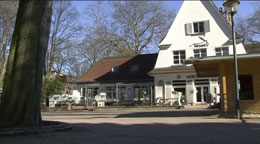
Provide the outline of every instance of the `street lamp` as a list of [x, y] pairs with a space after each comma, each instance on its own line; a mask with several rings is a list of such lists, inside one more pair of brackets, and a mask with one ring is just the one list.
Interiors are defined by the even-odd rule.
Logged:
[[233, 52], [234, 66], [235, 82], [235, 92], [236, 108], [236, 113], [237, 119], [239, 119], [241, 118], [240, 113], [239, 98], [238, 81], [238, 67], [237, 63], [236, 46], [235, 29], [234, 21], [233, 19], [234, 13], [235, 15], [238, 9], [238, 5], [240, 4], [240, 0], [227, 0], [224, 2], [224, 6], [226, 10], [231, 16], [232, 32], [233, 48]]

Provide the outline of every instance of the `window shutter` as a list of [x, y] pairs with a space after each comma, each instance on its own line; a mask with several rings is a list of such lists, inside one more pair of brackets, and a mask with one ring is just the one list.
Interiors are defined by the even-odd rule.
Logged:
[[206, 32], [210, 32], [209, 20], [205, 21], [204, 22], [204, 31]]
[[185, 34], [188, 35], [188, 24], [185, 24]]
[[191, 34], [192, 34], [192, 23], [188, 23], [186, 24], [185, 25], [185, 29], [186, 35]]

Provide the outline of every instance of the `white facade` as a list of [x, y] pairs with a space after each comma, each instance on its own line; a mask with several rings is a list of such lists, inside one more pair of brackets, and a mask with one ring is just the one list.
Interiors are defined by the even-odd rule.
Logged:
[[[186, 66], [187, 67], [192, 66], [182, 64], [183, 60], [194, 57], [196, 58], [200, 57], [221, 55], [229, 54], [227, 55], [233, 54], [231, 38], [232, 40], [232, 31], [231, 27], [220, 13], [212, 1], [195, 1], [185, 0], [182, 5], [173, 23], [166, 36], [159, 45], [160, 49], [156, 64], [153, 71], [160, 69], [174, 69], [174, 67]], [[155, 79], [155, 97], [160, 98], [167, 99], [171, 93], [171, 92], [176, 90], [181, 91], [185, 94], [185, 101], [188, 103], [202, 103], [207, 101], [206, 95], [210, 94], [214, 96], [219, 93], [218, 82], [218, 78], [197, 79], [195, 72], [188, 71], [190, 72], [184, 72], [178, 73], [174, 72], [170, 73], [169, 72], [165, 73], [164, 72], [158, 73], [152, 73]], [[246, 53], [240, 37], [237, 46], [237, 53], [240, 54]]]

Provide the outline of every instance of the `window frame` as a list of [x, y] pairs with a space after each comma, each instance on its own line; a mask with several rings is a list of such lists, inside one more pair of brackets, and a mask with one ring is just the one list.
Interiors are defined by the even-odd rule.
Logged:
[[[173, 51], [173, 64], [183, 64], [183, 62], [186, 58], [186, 51], [184, 50], [180, 50], [176, 51]], [[184, 52], [184, 54], [181, 54], [181, 52]], [[176, 60], [175, 57], [178, 57]], [[175, 54], [176, 53], [178, 54]]]
[[117, 99], [116, 92], [116, 87], [114, 86], [109, 86], [107, 87], [106, 88], [106, 98], [109, 100], [116, 100]]
[[[228, 56], [230, 54], [229, 51], [229, 47], [216, 47], [215, 50], [215, 55], [218, 56]], [[227, 49], [227, 51], [223, 50], [226, 49]], [[227, 52], [227, 54], [224, 53]]]
[[[193, 49], [193, 54], [194, 58], [198, 58], [207, 57], [207, 53], [207, 48], [202, 48], [198, 49]], [[202, 51], [205, 50], [205, 54], [206, 54], [205, 56], [202, 56]], [[198, 53], [194, 53], [196, 52], [194, 51], [198, 51]], [[198, 56], [196, 56], [196, 54], [200, 55]]]
[[86, 95], [86, 88], [84, 86], [82, 89], [82, 97], [85, 97]]
[[[193, 28], [193, 32], [194, 34], [201, 33], [205, 33], [204, 26], [205, 28], [204, 23], [205, 22], [201, 21], [199, 22], [193, 22], [192, 24]], [[195, 30], [196, 28], [196, 32]], [[195, 27], [195, 25], [196, 25], [196, 26]]]
[[197, 21], [189, 23], [186, 23], [185, 26], [186, 35], [198, 35], [203, 34], [207, 32], [210, 32], [210, 27], [209, 20], [206, 20], [202, 21]]

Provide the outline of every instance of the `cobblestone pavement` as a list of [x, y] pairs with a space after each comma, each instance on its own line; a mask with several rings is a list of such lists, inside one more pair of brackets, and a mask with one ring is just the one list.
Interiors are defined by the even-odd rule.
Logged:
[[72, 126], [72, 130], [58, 132], [54, 132], [24, 136], [6, 137], [0, 137], [0, 144], [234, 144], [232, 143], [241, 144], [260, 144], [260, 120], [255, 119], [243, 120], [216, 118], [216, 110], [201, 110], [198, 109], [194, 110], [149, 111], [119, 112], [79, 112], [70, 113], [65, 112], [63, 113], [43, 113], [43, 120], [53, 120], [67, 122]]

